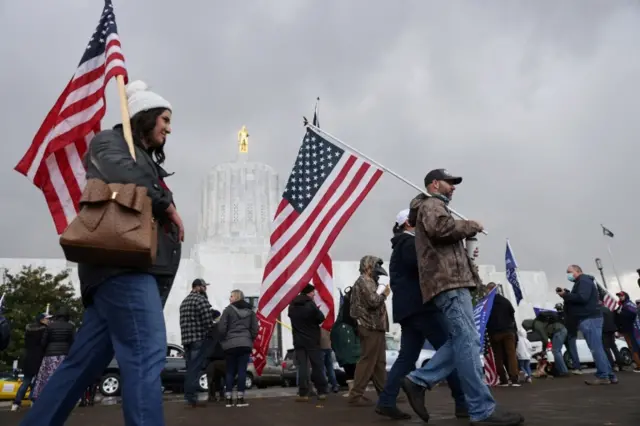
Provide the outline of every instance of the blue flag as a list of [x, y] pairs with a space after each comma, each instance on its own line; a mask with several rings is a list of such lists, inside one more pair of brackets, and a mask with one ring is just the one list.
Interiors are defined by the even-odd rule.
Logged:
[[497, 290], [497, 288], [493, 288], [489, 293], [489, 294], [479, 301], [474, 308], [474, 319], [477, 330], [480, 336], [480, 347], [483, 348], [484, 344], [487, 323], [490, 316], [494, 301]]
[[506, 248], [505, 259], [505, 263], [506, 277], [508, 281], [512, 286], [514, 294], [516, 298], [517, 306], [520, 303], [523, 297], [521, 288], [518, 280], [516, 271], [517, 267], [517, 264], [508, 240], [507, 239]]
[[535, 307], [533, 309], [536, 317], [542, 312], [558, 312], [555, 310], [551, 309], [547, 309]]

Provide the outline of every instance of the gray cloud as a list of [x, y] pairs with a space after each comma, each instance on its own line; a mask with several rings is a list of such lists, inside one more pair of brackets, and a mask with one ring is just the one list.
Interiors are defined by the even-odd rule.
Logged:
[[[639, 235], [633, 189], [640, 178], [637, 166], [640, 99], [640, 10], [634, 1], [442, 2], [407, 1], [390, 3], [296, 0], [188, 3], [115, 0], [119, 28], [131, 77], [143, 79], [174, 104], [174, 132], [169, 141], [167, 167], [177, 173], [170, 182], [187, 225], [187, 245], [194, 241], [201, 181], [214, 164], [235, 159], [235, 133], [245, 123], [251, 134], [251, 158], [273, 165], [286, 180], [302, 135], [301, 116], [311, 114], [314, 98], [320, 95], [322, 126], [419, 185], [429, 168], [445, 167], [467, 178], [456, 194], [454, 207], [485, 224], [491, 234], [481, 240], [483, 262], [503, 265], [505, 238], [509, 237], [522, 269], [545, 270], [551, 279], [561, 279], [566, 263], [580, 263], [591, 269], [594, 257], [601, 256], [610, 270], [599, 225], [602, 221], [617, 234], [612, 246], [620, 272], [640, 268], [635, 251]], [[35, 9], [21, 2], [3, 2], [0, 25], [3, 29], [0, 50], [4, 66], [0, 72], [4, 142], [0, 166], [0, 196], [4, 202], [0, 257], [60, 257], [56, 235], [42, 195], [13, 169], [73, 71], [101, 8], [78, 0]], [[396, 214], [416, 192], [386, 175], [354, 216], [333, 248], [335, 259], [356, 259], [366, 252], [388, 256], [390, 229]], [[110, 87], [105, 127], [118, 121], [115, 87]]]

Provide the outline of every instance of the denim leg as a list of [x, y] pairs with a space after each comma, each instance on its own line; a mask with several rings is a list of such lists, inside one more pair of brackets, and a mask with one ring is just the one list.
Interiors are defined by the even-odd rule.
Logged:
[[149, 274], [127, 274], [111, 278], [97, 290], [94, 300], [102, 318], [106, 318], [109, 332], [119, 367], [122, 381], [122, 400], [125, 425], [144, 425], [163, 426], [164, 422], [161, 375], [166, 363], [167, 340], [165, 324], [161, 300], [155, 278]]
[[197, 402], [198, 380], [200, 376], [202, 369], [203, 360], [205, 352], [204, 341], [190, 343], [188, 352], [184, 353], [187, 361], [186, 366], [186, 371], [184, 383], [184, 399], [189, 403], [193, 403]]
[[336, 389], [338, 386], [336, 376], [333, 363], [333, 358], [332, 353], [334, 352], [330, 349], [323, 349], [323, 359], [325, 374], [331, 387]]
[[234, 383], [238, 368], [238, 356], [234, 353], [229, 352], [225, 354], [226, 366], [226, 384], [225, 389], [226, 397], [230, 399], [234, 387]]
[[27, 391], [32, 385], [34, 377], [25, 375], [23, 378], [23, 381], [16, 394], [16, 396], [13, 403], [16, 405], [20, 406], [23, 399]]
[[240, 395], [244, 393], [246, 389], [246, 381], [247, 369], [249, 361], [250, 356], [250, 352], [239, 354], [237, 364], [237, 372], [238, 382], [237, 386], [238, 390], [238, 394]]
[[554, 362], [557, 369], [559, 373], [564, 375], [568, 373], [568, 369], [564, 361], [561, 351], [567, 336], [567, 329], [563, 329], [553, 334], [552, 339], [552, 351], [554, 358]]
[[573, 366], [573, 369], [577, 370], [581, 370], [581, 366], [577, 348], [577, 336], [573, 335], [568, 337], [567, 345], [572, 362]]
[[579, 328], [582, 332], [591, 351], [596, 367], [596, 377], [603, 379], [610, 379], [615, 380], [616, 378], [606, 356], [602, 342], [602, 337], [603, 317], [597, 318], [590, 318], [582, 320], [579, 325]]
[[100, 315], [96, 302], [85, 310], [81, 326], [67, 356], [51, 377], [36, 402], [20, 423], [23, 426], [38, 426], [42, 425], [57, 426], [62, 426], [81, 397], [83, 392], [104, 370], [113, 357], [114, 353], [107, 327], [107, 319]]
[[484, 382], [483, 369], [480, 353], [480, 338], [477, 331], [473, 315], [473, 307], [470, 293], [468, 289], [457, 289], [441, 293], [434, 298], [434, 302], [447, 319], [449, 339], [436, 353], [432, 359], [425, 367], [415, 371], [408, 376], [413, 381], [418, 384], [427, 384], [431, 386], [447, 377], [456, 368], [462, 389], [465, 395], [471, 420], [476, 421], [484, 420], [492, 414], [495, 409], [495, 402], [488, 387]]
[[384, 388], [379, 397], [378, 405], [384, 407], [395, 407], [397, 399], [404, 377], [414, 369], [425, 340], [421, 327], [416, 327], [415, 322], [411, 318], [401, 324], [401, 329], [400, 350], [397, 358], [388, 374]]

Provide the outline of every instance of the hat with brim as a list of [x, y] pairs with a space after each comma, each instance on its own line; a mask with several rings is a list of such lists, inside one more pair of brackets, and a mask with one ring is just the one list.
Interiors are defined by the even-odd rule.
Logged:
[[434, 181], [445, 181], [454, 185], [459, 185], [462, 181], [462, 177], [456, 176], [451, 175], [446, 169], [440, 168], [442, 169], [435, 169], [431, 171], [426, 175], [424, 180], [425, 186], [429, 185]]

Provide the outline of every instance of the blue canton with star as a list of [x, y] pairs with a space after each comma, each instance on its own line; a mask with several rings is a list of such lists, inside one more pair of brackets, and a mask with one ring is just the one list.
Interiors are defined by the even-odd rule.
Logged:
[[106, 49], [106, 42], [108, 37], [112, 34], [117, 32], [117, 28], [111, 0], [106, 0], [102, 15], [94, 33], [92, 35], [80, 62], [81, 64], [91, 59], [104, 54]]
[[284, 191], [283, 196], [298, 213], [302, 213], [309, 204], [343, 155], [345, 151], [324, 139], [312, 130], [308, 129], [299, 152], [294, 166]]

